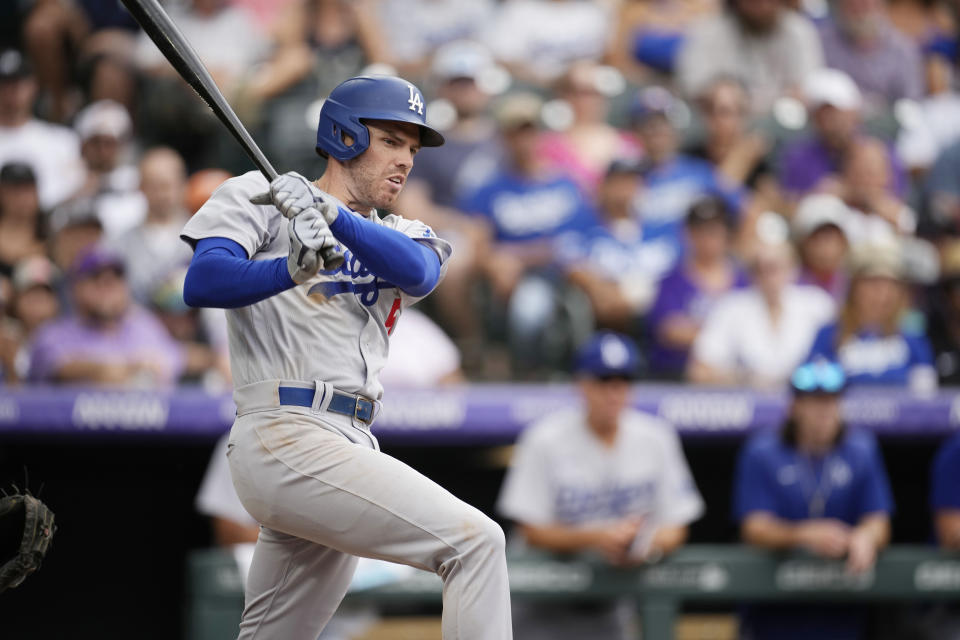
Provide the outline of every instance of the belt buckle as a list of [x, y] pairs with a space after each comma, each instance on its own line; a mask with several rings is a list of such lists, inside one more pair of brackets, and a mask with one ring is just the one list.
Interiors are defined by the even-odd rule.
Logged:
[[[354, 418], [355, 418], [366, 424], [371, 424], [373, 416], [372, 415], [372, 402], [368, 401], [360, 395], [355, 396]], [[360, 413], [361, 411], [361, 402], [363, 401], [370, 403], [370, 415], [368, 419], [363, 418]]]

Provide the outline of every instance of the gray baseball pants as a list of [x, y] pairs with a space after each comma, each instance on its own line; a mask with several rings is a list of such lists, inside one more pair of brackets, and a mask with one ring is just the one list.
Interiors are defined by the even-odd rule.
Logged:
[[[239, 640], [315, 640], [339, 605], [351, 581], [358, 555], [391, 561], [437, 573], [443, 580], [442, 632], [444, 640], [503, 640], [512, 638], [509, 591], [502, 530], [493, 520], [403, 463], [379, 451], [377, 441], [363, 422], [327, 411], [315, 401], [313, 409], [279, 405], [277, 380], [240, 387], [233, 395], [239, 410], [229, 438], [228, 459], [234, 484], [243, 506], [262, 525], [245, 591], [245, 606], [240, 627]], [[324, 383], [318, 383], [316, 397], [320, 397]]]

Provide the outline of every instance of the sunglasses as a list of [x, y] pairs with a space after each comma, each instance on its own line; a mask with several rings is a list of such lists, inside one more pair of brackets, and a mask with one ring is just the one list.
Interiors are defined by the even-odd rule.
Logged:
[[842, 391], [846, 382], [846, 377], [842, 368], [838, 363], [820, 361], [805, 364], [797, 368], [791, 378], [791, 385], [796, 393], [821, 393], [836, 394]]

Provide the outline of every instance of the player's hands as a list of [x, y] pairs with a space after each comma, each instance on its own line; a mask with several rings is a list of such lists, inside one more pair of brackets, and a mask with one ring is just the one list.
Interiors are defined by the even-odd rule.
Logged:
[[847, 553], [851, 539], [851, 527], [842, 521], [831, 519], [818, 519], [800, 523], [798, 532], [801, 545], [808, 548], [815, 554], [830, 558], [839, 558]]
[[874, 565], [877, 554], [877, 547], [874, 537], [868, 531], [858, 530], [854, 530], [849, 537], [847, 560], [846, 566], [848, 571], [855, 573], [862, 573], [868, 570]]
[[643, 523], [643, 518], [636, 517], [621, 520], [598, 528], [593, 531], [593, 547], [602, 554], [610, 563], [619, 565], [626, 562], [629, 550]]
[[287, 219], [292, 219], [307, 209], [315, 206], [315, 197], [309, 181], [303, 176], [296, 172], [289, 172], [277, 176], [270, 184], [269, 191], [251, 197], [249, 202], [259, 205], [266, 205], [273, 204]]
[[294, 282], [299, 284], [305, 282], [316, 275], [319, 270], [325, 266], [322, 252], [326, 249], [333, 247], [339, 257], [339, 246], [327, 223], [317, 209], [311, 207], [302, 211], [288, 223], [287, 228], [290, 244], [287, 262], [288, 270]]

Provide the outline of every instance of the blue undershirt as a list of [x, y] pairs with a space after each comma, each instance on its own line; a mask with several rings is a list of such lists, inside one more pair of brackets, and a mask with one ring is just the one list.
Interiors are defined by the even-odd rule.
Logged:
[[[184, 300], [191, 307], [237, 308], [250, 305], [292, 288], [296, 285], [288, 273], [286, 257], [269, 260], [250, 260], [242, 246], [232, 240], [222, 237], [211, 237], [198, 240], [184, 284]], [[342, 209], [331, 228], [338, 240], [347, 247], [369, 272], [414, 296], [425, 296], [436, 286], [440, 275], [440, 258], [432, 248], [397, 231], [374, 223]]]

